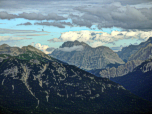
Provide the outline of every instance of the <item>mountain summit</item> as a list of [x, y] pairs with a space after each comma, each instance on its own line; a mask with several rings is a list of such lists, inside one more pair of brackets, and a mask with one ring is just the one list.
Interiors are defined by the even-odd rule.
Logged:
[[63, 43], [61, 47], [60, 45], [60, 48], [69, 47], [77, 46], [81, 45], [85, 48], [91, 48], [89, 45], [83, 42], [80, 42], [76, 40], [74, 41], [68, 41]]
[[[52, 52], [50, 56], [51, 56], [58, 59], [62, 61], [64, 61], [70, 64], [75, 65], [81, 68], [86, 70], [99, 69], [105, 68], [108, 64], [124, 64], [124, 63], [118, 56], [118, 55], [109, 48], [104, 46], [100, 46], [96, 48], [93, 48], [91, 47], [87, 44], [83, 42], [76, 41], [72, 42], [73, 41], [67, 41], [69, 42], [65, 42], [61, 47], [62, 48], [57, 49]], [[84, 49], [80, 51], [65, 51], [64, 49], [70, 50], [70, 49], [74, 47], [75, 46], [83, 46]]]

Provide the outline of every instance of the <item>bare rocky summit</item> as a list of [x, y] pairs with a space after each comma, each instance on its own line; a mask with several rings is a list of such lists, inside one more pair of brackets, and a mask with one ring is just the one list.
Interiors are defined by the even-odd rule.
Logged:
[[[73, 41], [67, 41], [69, 42], [65, 42], [59, 49], [54, 50], [50, 56], [54, 57], [55, 58], [68, 63], [68, 64], [75, 65], [82, 69], [89, 70], [94, 69], [98, 69], [105, 68], [108, 64], [112, 63], [113, 64], [119, 63], [117, 64], [124, 64], [124, 62], [120, 59], [118, 55], [109, 48], [104, 46], [102, 46], [95, 48], [90, 47], [89, 45], [83, 42], [76, 41], [72, 42]], [[80, 51], [72, 51], [68, 52], [61, 49], [63, 49], [68, 47], [69, 49], [73, 47], [74, 46], [83, 46], [83, 49]]]

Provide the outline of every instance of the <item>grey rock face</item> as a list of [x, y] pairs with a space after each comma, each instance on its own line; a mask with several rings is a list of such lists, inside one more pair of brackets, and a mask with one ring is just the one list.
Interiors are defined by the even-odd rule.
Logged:
[[152, 37], [151, 37], [145, 42], [143, 42], [138, 45], [131, 45], [127, 47], [124, 47], [121, 51], [117, 52], [117, 53], [122, 60], [127, 60], [128, 62], [129, 57], [133, 54], [134, 54], [139, 50], [142, 48], [146, 47], [149, 43], [152, 43]]
[[134, 68], [140, 65], [143, 61], [139, 60], [132, 60], [134, 61], [129, 61], [124, 65], [117, 66], [119, 67], [117, 68], [113, 67], [109, 69], [109, 68], [105, 70], [101, 70], [99, 74], [99, 76], [108, 78], [112, 78], [122, 76], [128, 74], [128, 73], [133, 71]]
[[152, 45], [150, 42], [146, 47], [142, 48], [135, 53], [136, 54], [131, 55], [131, 57], [129, 57], [129, 61], [134, 60], [146, 60], [152, 58]]
[[81, 51], [75, 51], [67, 52], [56, 49], [56, 50], [52, 52], [51, 56], [60, 60], [69, 63], [67, 64], [75, 65], [81, 68], [86, 70], [97, 69], [105, 68], [108, 64], [112, 63], [115, 64], [115, 63], [124, 64], [124, 62], [119, 58], [117, 54], [113, 52], [110, 48], [103, 46], [98, 47], [96, 48], [92, 48], [88, 45], [83, 42], [79, 42], [77, 41], [73, 42], [69, 41], [71, 42], [65, 42], [61, 47], [61, 48], [70, 47], [81, 45], [82, 45], [84, 49]]

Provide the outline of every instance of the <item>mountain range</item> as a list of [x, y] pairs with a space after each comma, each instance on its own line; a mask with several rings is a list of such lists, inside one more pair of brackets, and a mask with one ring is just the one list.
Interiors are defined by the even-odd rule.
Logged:
[[[45, 54], [32, 46], [26, 46], [22, 48], [20, 54], [11, 55], [14, 51], [8, 52], [7, 49], [9, 48], [2, 45], [1, 48], [1, 58], [3, 58], [0, 63], [0, 109], [1, 113], [6, 114], [27, 114], [31, 113], [38, 114], [57, 114], [72, 114], [70, 113], [79, 114], [89, 114], [100, 113], [128, 113], [151, 113], [152, 109], [152, 103], [137, 96], [133, 94], [127, 90], [121, 85], [111, 81], [106, 78], [98, 77], [79, 68], [75, 66], [62, 62], [51, 57]], [[7, 54], [3, 53], [7, 51]]]

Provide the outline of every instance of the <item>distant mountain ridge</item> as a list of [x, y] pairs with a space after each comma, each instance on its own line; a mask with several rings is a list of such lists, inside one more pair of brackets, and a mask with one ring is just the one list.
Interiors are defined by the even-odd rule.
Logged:
[[147, 41], [143, 42], [138, 45], [130, 45], [127, 47], [122, 48], [122, 50], [117, 52], [117, 53], [122, 60], [127, 61], [128, 61], [129, 57], [133, 54], [134, 54], [139, 50], [142, 48], [146, 47], [149, 43], [152, 43], [152, 37], [149, 37], [149, 39]]
[[[54, 50], [50, 55], [51, 56], [60, 60], [63, 61], [67, 62], [68, 64], [75, 65], [81, 68], [82, 69], [88, 70], [95, 69], [99, 69], [104, 68], [109, 64], [111, 63], [116, 64], [116, 63], [120, 64], [124, 64], [124, 62], [119, 58], [117, 54], [112, 51], [109, 47], [102, 46], [95, 48], [90, 47], [89, 45], [83, 42], [76, 41], [72, 42], [73, 41], [69, 41], [64, 43], [62, 44], [64, 45], [60, 46], [60, 50], [59, 49]], [[61, 49], [68, 47], [69, 48], [74, 46], [83, 46], [84, 49], [81, 51], [73, 51], [69, 52], [63, 51]]]

